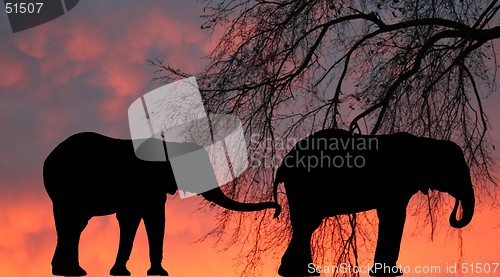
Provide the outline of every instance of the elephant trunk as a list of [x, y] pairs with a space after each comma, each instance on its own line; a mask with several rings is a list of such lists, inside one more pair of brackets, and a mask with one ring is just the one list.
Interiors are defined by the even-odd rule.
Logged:
[[275, 209], [275, 216], [281, 212], [281, 207], [275, 202], [250, 203], [243, 203], [239, 202], [227, 197], [222, 191], [219, 186], [216, 188], [201, 194], [205, 199], [218, 205], [224, 208], [236, 211], [240, 211], [244, 212], [251, 211], [259, 211], [264, 209], [273, 208]]
[[[468, 225], [472, 219], [474, 212], [475, 200], [474, 196], [474, 192], [471, 185], [470, 189], [460, 197], [456, 197], [455, 205], [450, 216], [450, 225], [455, 228], [460, 228], [464, 227]], [[463, 212], [461, 218], [457, 220], [457, 214], [458, 210], [459, 202], [461, 203]]]

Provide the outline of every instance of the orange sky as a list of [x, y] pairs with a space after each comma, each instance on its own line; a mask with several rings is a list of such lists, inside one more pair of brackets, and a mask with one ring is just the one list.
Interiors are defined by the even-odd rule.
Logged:
[[[55, 245], [56, 235], [51, 210], [51, 203], [46, 195], [26, 192], [21, 195], [12, 195], [7, 198], [3, 197], [0, 207], [2, 214], [0, 218], [1, 233], [0, 248], [0, 276], [50, 276], [50, 263]], [[237, 276], [234, 258], [239, 255], [239, 246], [227, 252], [219, 252], [214, 246], [214, 240], [194, 243], [214, 226], [214, 217], [209, 213], [195, 212], [199, 198], [194, 197], [186, 200], [174, 199], [167, 200], [167, 226], [164, 246], [165, 256], [164, 263], [171, 276], [187, 277], [202, 274], [206, 276]], [[404, 235], [399, 263], [410, 267], [436, 265], [444, 271], [447, 265], [457, 262], [459, 257], [456, 232], [448, 225], [446, 217], [438, 222], [438, 234], [430, 241], [430, 231], [428, 227], [419, 233], [415, 233], [415, 217], [409, 216]], [[106, 276], [115, 258], [118, 242], [118, 226], [114, 216], [93, 218], [83, 233], [80, 248], [80, 263], [87, 271], [89, 276]], [[498, 216], [500, 209], [481, 208], [476, 214], [471, 224], [463, 230], [464, 251], [463, 262], [472, 263], [490, 263], [499, 262], [500, 246], [499, 233], [500, 221]], [[149, 267], [147, 240], [144, 229], [141, 223], [128, 267], [134, 276], [146, 276], [145, 272]], [[263, 270], [263, 276], [279, 276], [275, 273], [279, 259], [266, 259]], [[423, 276], [453, 276], [444, 274], [426, 274]], [[498, 272], [494, 274], [482, 274], [479, 276], [500, 276]]]
[[[0, 276], [50, 276], [50, 262], [55, 246], [56, 237], [50, 201], [43, 188], [41, 169], [44, 158], [55, 145], [70, 134], [81, 131], [94, 131], [117, 137], [128, 137], [127, 108], [136, 98], [159, 85], [150, 82], [154, 69], [144, 62], [145, 58], [157, 57], [193, 73], [204, 64], [202, 58], [216, 42], [200, 29], [199, 15], [203, 9], [198, 2], [160, 4], [156, 1], [83, 1], [68, 14], [42, 26], [15, 34], [11, 34], [5, 17], [0, 16], [0, 132], [0, 193]], [[214, 227], [214, 217], [211, 213], [194, 212], [201, 198], [195, 198], [167, 200], [167, 224], [165, 242], [165, 265], [171, 276], [235, 276], [237, 268], [233, 259], [239, 255], [239, 247], [221, 253], [213, 247], [214, 241], [210, 240], [200, 243], [193, 243]], [[445, 265], [458, 261], [457, 237], [447, 222], [448, 212], [438, 227], [439, 232], [431, 243], [429, 227], [414, 235], [415, 217], [409, 217], [405, 230], [399, 263], [412, 266], [439, 265], [445, 271]], [[114, 260], [118, 243], [118, 227], [114, 216], [92, 219], [81, 237], [80, 262], [90, 276], [106, 276]], [[464, 252], [463, 261], [473, 263], [500, 262], [500, 208], [492, 209], [483, 204], [477, 211], [472, 223], [463, 230]], [[129, 267], [134, 276], [144, 276], [148, 266], [147, 241], [142, 223], [136, 239]], [[493, 141], [500, 146], [500, 98], [497, 93], [485, 104], [491, 119]], [[277, 276], [278, 259], [266, 259], [262, 276]], [[496, 273], [464, 276], [500, 276], [500, 265]], [[453, 276], [443, 272], [424, 276]]]

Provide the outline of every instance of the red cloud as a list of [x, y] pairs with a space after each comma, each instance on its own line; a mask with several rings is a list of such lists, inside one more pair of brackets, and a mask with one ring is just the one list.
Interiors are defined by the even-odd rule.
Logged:
[[28, 78], [27, 74], [27, 70], [26, 63], [15, 58], [7, 54], [2, 54], [2, 61], [0, 67], [0, 87], [8, 87], [20, 83], [24, 81]]
[[107, 36], [103, 31], [83, 23], [81, 22], [74, 24], [77, 26], [70, 26], [71, 32], [67, 35], [68, 37], [64, 44], [64, 49], [69, 59], [74, 59], [78, 61], [83, 61], [94, 58], [97, 58], [103, 55], [108, 51], [113, 49], [108, 48], [108, 42], [105, 37]]

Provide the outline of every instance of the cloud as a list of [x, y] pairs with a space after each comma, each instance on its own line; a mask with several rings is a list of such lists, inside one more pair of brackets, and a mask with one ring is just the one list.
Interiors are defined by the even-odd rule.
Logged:
[[11, 56], [4, 52], [3, 51], [2, 58], [2, 64], [0, 67], [0, 88], [4, 88], [12, 86], [26, 80], [27, 76], [27, 65], [24, 61], [16, 59], [16, 58]]
[[13, 39], [13, 44], [23, 53], [31, 57], [40, 59], [44, 57], [47, 53], [47, 48], [49, 44], [49, 37], [46, 33], [38, 32], [33, 32], [29, 35], [25, 35], [15, 36]]
[[68, 58], [78, 61], [85, 61], [91, 59], [102, 57], [107, 51], [112, 50], [107, 47], [106, 33], [98, 29], [83, 23], [84, 22], [75, 22], [75, 24], [70, 27], [71, 32], [68, 34], [63, 47]]
[[30, 193], [7, 197], [2, 193], [0, 208], [2, 215], [0, 218], [0, 238], [0, 274], [3, 276], [50, 276], [50, 258], [47, 264], [47, 259], [53, 250], [55, 230], [50, 216], [51, 212], [51, 206], [48, 197], [44, 197]]

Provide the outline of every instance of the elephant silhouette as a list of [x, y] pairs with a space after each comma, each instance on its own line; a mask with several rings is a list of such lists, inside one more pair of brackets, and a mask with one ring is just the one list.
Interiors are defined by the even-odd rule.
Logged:
[[[45, 188], [53, 204], [53, 211], [57, 235], [57, 244], [51, 264], [53, 275], [73, 276], [83, 276], [87, 273], [79, 264], [78, 251], [80, 236], [91, 217], [115, 214], [119, 224], [120, 236], [118, 251], [115, 262], [110, 271], [110, 275], [130, 276], [126, 265], [132, 249], [133, 242], [139, 223], [143, 218], [148, 238], [151, 268], [146, 273], [150, 275], [168, 276], [167, 272], [162, 266], [162, 259], [165, 222], [165, 206], [167, 194], [175, 194], [177, 186], [169, 161], [157, 162], [140, 160], [135, 154], [132, 140], [111, 138], [97, 133], [85, 132], [72, 135], [53, 149], [44, 162], [43, 177]], [[256, 211], [273, 207], [279, 213], [280, 206], [275, 202], [252, 203], [241, 203], [228, 198], [219, 187], [201, 194], [205, 199], [225, 208], [237, 211]], [[209, 163], [208, 152], [206, 158]]]
[[[299, 141], [283, 159], [276, 173], [273, 191], [276, 202], [278, 185], [283, 182], [288, 201], [292, 231], [291, 241], [282, 258], [278, 273], [282, 276], [320, 276], [312, 261], [310, 246], [311, 235], [319, 226], [324, 218], [344, 214], [351, 214], [375, 209], [379, 220], [377, 242], [374, 259], [374, 265], [370, 270], [370, 276], [399, 276], [403, 273], [396, 267], [406, 215], [406, 208], [411, 197], [419, 191], [427, 195], [429, 189], [448, 193], [455, 198], [455, 204], [450, 216], [449, 222], [452, 227], [461, 228], [469, 224], [473, 216], [475, 199], [470, 173], [461, 148], [453, 142], [413, 136], [407, 133], [399, 133], [375, 136], [352, 135], [349, 131], [337, 129], [326, 129], [315, 133]], [[460, 202], [463, 211], [461, 219], [456, 218]]]

